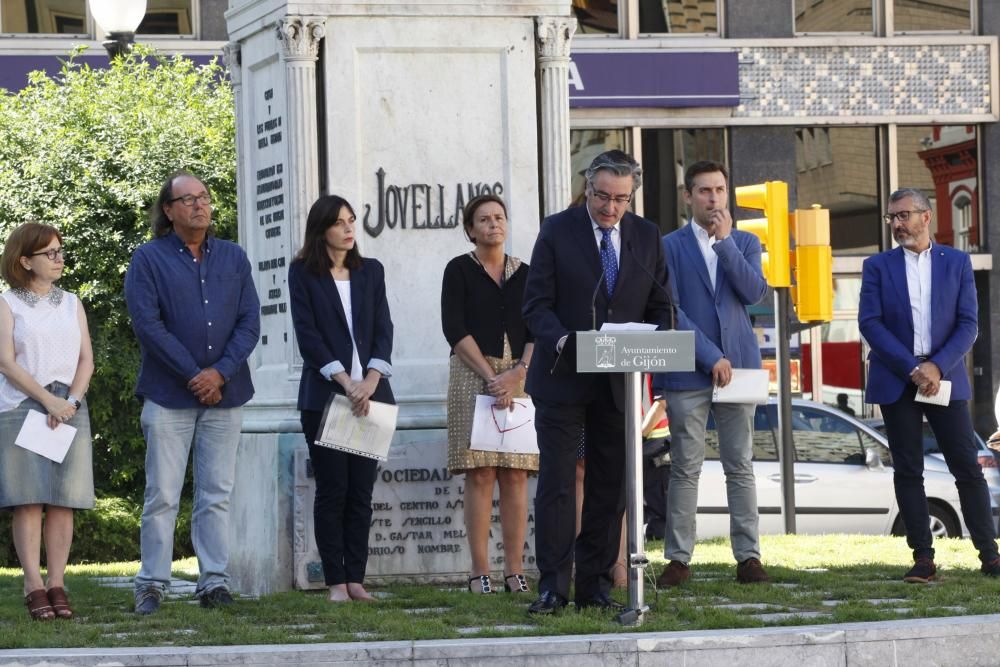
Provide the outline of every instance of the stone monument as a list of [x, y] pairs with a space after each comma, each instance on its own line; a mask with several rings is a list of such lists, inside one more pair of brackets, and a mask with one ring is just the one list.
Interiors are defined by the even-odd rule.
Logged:
[[[321, 193], [343, 195], [357, 211], [359, 251], [385, 264], [388, 297], [395, 328], [392, 385], [401, 408], [389, 460], [379, 467], [368, 569], [372, 579], [463, 580], [469, 566], [462, 512], [462, 480], [446, 471], [445, 398], [449, 349], [441, 331], [439, 302], [442, 270], [449, 259], [472, 249], [462, 231], [461, 210], [467, 200], [486, 191], [504, 196], [509, 212], [508, 252], [528, 261], [542, 215], [569, 204], [569, 123], [567, 78], [570, 42], [575, 25], [568, 0], [511, 1], [405, 0], [231, 0], [226, 17], [231, 41], [224, 50], [237, 102], [239, 237], [251, 260], [262, 306], [261, 341], [251, 361], [257, 394], [246, 410], [233, 508], [233, 572], [235, 589], [254, 594], [323, 585], [312, 533], [312, 482], [295, 404], [301, 367], [288, 308], [287, 269], [302, 241], [307, 210]], [[525, 569], [534, 570], [530, 523]], [[502, 568], [502, 552], [490, 547], [495, 572]]]

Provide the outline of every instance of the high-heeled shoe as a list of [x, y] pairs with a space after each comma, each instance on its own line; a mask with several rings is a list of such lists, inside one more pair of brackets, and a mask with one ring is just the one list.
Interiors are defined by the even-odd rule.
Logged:
[[[530, 590], [526, 582], [524, 575], [519, 573], [515, 573], [504, 577], [504, 588], [506, 592], [513, 593], [528, 593]], [[515, 582], [511, 585], [512, 578]]]
[[[489, 573], [483, 575], [473, 576], [468, 579], [469, 585], [469, 591], [478, 594], [490, 594], [494, 593]], [[479, 590], [473, 589], [473, 582], [479, 581]]]

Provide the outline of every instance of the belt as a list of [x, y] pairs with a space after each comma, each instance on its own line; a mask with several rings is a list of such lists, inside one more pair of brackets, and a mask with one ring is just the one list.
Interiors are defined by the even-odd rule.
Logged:
[[929, 356], [923, 355], [919, 355], [915, 357], [919, 362], [923, 362], [929, 360]]

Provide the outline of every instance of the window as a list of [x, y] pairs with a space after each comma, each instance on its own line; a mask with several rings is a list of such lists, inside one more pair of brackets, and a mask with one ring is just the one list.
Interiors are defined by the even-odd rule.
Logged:
[[639, 33], [700, 34], [718, 33], [718, 10], [716, 0], [638, 0], [639, 22]]
[[618, 0], [572, 0], [572, 10], [578, 22], [577, 34], [619, 34], [618, 9]]
[[857, 429], [850, 423], [834, 414], [809, 408], [793, 406], [792, 411], [793, 438], [797, 461], [811, 463], [833, 463], [864, 464], [865, 459]]
[[921, 189], [928, 198], [932, 207], [931, 236], [934, 242], [958, 247], [961, 242], [967, 252], [977, 252], [980, 248], [977, 209], [974, 198], [978, 196], [978, 150], [976, 125], [936, 126], [900, 126], [897, 131], [898, 181], [899, 187], [915, 187]]
[[586, 170], [597, 155], [612, 149], [626, 150], [626, 132], [622, 129], [598, 129], [596, 130], [572, 130], [570, 134], [571, 165], [572, 175], [572, 200], [569, 205], [578, 205], [583, 202], [586, 184], [585, 177]]
[[804, 209], [816, 203], [830, 210], [830, 235], [834, 254], [869, 254], [880, 250], [882, 228], [878, 189], [878, 146], [876, 129], [871, 127], [805, 127], [796, 129], [797, 207]]
[[895, 33], [906, 32], [947, 32], [972, 30], [972, 0], [892, 0], [894, 12], [894, 29]]
[[0, 0], [0, 31], [7, 33], [36, 34], [59, 34], [84, 35], [88, 34], [87, 21], [86, 0]]
[[642, 130], [642, 164], [644, 172], [643, 182], [649, 187], [643, 188], [643, 216], [660, 224], [661, 232], [668, 233], [682, 227], [690, 217], [690, 212], [684, 202], [683, 196], [685, 168], [701, 159], [726, 163], [725, 131], [721, 129]]
[[148, 0], [146, 14], [137, 31], [138, 34], [147, 35], [193, 35], [192, 6], [193, 0]]
[[953, 209], [952, 213], [953, 219], [955, 237], [954, 238], [954, 245], [957, 249], [968, 252], [971, 246], [970, 241], [970, 232], [973, 223], [972, 208], [972, 201], [967, 195], [963, 194], [953, 200]]
[[795, 32], [800, 33], [820, 33], [845, 32], [874, 34], [873, 0], [795, 0]]

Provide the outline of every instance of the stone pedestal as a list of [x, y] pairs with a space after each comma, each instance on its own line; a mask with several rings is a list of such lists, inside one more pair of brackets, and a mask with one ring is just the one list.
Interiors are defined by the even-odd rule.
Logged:
[[[237, 88], [240, 238], [251, 260], [262, 307], [261, 341], [251, 361], [257, 394], [246, 410], [240, 464], [233, 504], [234, 532], [233, 572], [238, 590], [255, 593], [286, 589], [295, 581], [301, 586], [315, 586], [315, 556], [310, 536], [312, 504], [303, 456], [295, 403], [301, 366], [288, 306], [287, 270], [301, 243], [307, 211], [319, 193], [339, 193], [356, 208], [360, 253], [379, 259], [386, 268], [387, 295], [395, 328], [391, 382], [400, 406], [399, 430], [376, 488], [377, 518], [394, 524], [373, 526], [372, 537], [372, 555], [371, 577], [454, 578], [468, 570], [461, 506], [461, 479], [417, 481], [411, 470], [445, 470], [445, 402], [449, 348], [440, 330], [440, 276], [448, 260], [473, 248], [463, 234], [461, 212], [466, 201], [483, 192], [499, 193], [509, 203], [508, 252], [528, 261], [541, 218], [537, 99], [542, 99], [546, 171], [560, 172], [558, 194], [546, 195], [546, 208], [568, 195], [568, 111], [566, 73], [571, 25], [569, 0], [454, 2], [276, 0], [233, 1], [226, 15], [230, 38], [226, 57]], [[543, 17], [564, 17], [552, 33]], [[540, 63], [536, 32], [546, 46]], [[535, 75], [541, 63], [542, 95]], [[412, 476], [398, 484], [395, 475]]]

